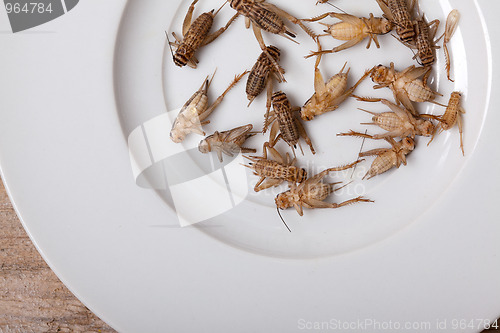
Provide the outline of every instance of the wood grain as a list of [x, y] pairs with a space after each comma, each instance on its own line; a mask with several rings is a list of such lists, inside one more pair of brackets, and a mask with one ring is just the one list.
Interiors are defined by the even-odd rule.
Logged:
[[1, 265], [0, 274], [0, 333], [21, 332], [116, 332], [86, 308], [60, 281], [46, 264], [33, 245], [17, 217], [6, 193], [2, 182], [0, 182], [0, 261]]

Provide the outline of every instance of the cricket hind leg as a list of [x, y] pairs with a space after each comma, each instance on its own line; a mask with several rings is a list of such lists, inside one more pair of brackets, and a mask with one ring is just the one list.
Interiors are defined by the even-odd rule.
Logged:
[[308, 55], [304, 57], [307, 58], [314, 56], [319, 56], [325, 54], [335, 53], [349, 48], [356, 45], [361, 42], [361, 41], [365, 38], [361, 35], [354, 38], [330, 50], [325, 50], [313, 51]]
[[[432, 71], [431, 70], [432, 67], [429, 67], [429, 69], [424, 75], [422, 79], [424, 86], [425, 87], [429, 88], [428, 83], [428, 79]], [[433, 91], [431, 88], [433, 95], [442, 96], [443, 96], [442, 94], [436, 91]], [[436, 104], [441, 105], [443, 104], [436, 103]], [[434, 101], [429, 101], [432, 102]]]
[[270, 131], [268, 144], [270, 148], [271, 147], [274, 147], [275, 145], [281, 137], [281, 133], [278, 134], [279, 128], [279, 124], [277, 120], [275, 121], [274, 121]]
[[272, 102], [273, 87], [272, 78], [273, 77], [269, 77], [266, 86], [267, 90], [266, 103], [266, 112], [265, 116], [263, 132], [265, 133], [266, 132], [269, 125], [270, 110]]
[[[283, 181], [282, 179], [274, 179], [268, 178], [260, 182], [259, 186], [255, 185], [254, 190], [256, 192], [272, 187], [280, 185]], [[261, 180], [263, 178], [262, 176]]]
[[252, 148], [241, 147], [241, 149], [240, 147], [241, 153], [256, 153], [257, 151], [256, 149]]
[[305, 129], [300, 121], [296, 119], [295, 121], [299, 132], [300, 137], [302, 137], [309, 146], [312, 153], [313, 154], [315, 154], [316, 153], [311, 141], [306, 132]]
[[227, 30], [227, 29], [234, 21], [239, 15], [239, 13], [236, 13], [227, 23], [226, 25], [215, 32], [211, 34], [206, 37], [202, 44], [202, 46], [204, 46], [212, 42], [217, 38], [224, 32]]
[[397, 104], [402, 104], [413, 116], [417, 117], [421, 116], [420, 115], [413, 104], [409, 97], [405, 91], [401, 91], [399, 92], [393, 91], [395, 102], [396, 100]]
[[[325, 112], [333, 111], [334, 110], [338, 108], [341, 103], [351, 96], [353, 96], [359, 100], [364, 101], [371, 101], [370, 99], [361, 97], [354, 95], [353, 94], [354, 91], [358, 86], [361, 82], [363, 82], [370, 73], [370, 71], [366, 71], [362, 77], [350, 88], [345, 91], [344, 93], [333, 100], [330, 107], [326, 108]], [[348, 71], [349, 73], [349, 68]]]
[[305, 200], [305, 203], [309, 205], [311, 209], [312, 208], [338, 208], [356, 203], [361, 202], [374, 202], [373, 200], [367, 199], [360, 196], [359, 197], [342, 202], [338, 204], [336, 203], [330, 203], [322, 201], [315, 199], [309, 199]]
[[460, 139], [460, 147], [463, 155], [464, 157], [463, 139], [463, 125], [461, 113], [465, 113], [465, 110], [462, 108], [460, 108], [459, 111], [460, 112], [457, 116], [457, 124], [459, 129]]
[[[351, 94], [352, 97], [356, 98], [356, 100], [366, 102], [379, 102], [383, 100], [382, 98], [376, 98], [366, 97], [358, 96], [354, 94]], [[368, 111], [363, 109], [359, 109], [363, 111], [370, 112]]]
[[385, 148], [377, 148], [379, 149], [374, 149], [367, 151], [359, 153], [359, 155], [357, 156], [361, 157], [372, 156], [379, 155], [386, 152], [391, 149]]
[[323, 19], [329, 16], [333, 16], [330, 14], [335, 14], [332, 12], [327, 12], [323, 14], [318, 16], [313, 17], [309, 19], [301, 19], [302, 21], [311, 22], [315, 22]]
[[191, 58], [191, 59], [188, 60], [187, 65], [188, 66], [191, 68], [195, 69], [197, 68], [197, 64], [199, 63], [198, 59], [193, 55]]
[[[285, 18], [291, 22], [295, 24], [296, 24], [314, 40], [318, 39], [317, 38], [317, 35], [308, 27], [304, 24], [302, 23], [303, 19], [299, 19], [285, 11], [272, 4], [265, 2], [267, 3], [263, 3], [264, 7], [272, 11], [278, 15]], [[296, 36], [291, 36], [294, 37]]]
[[338, 208], [356, 203], [361, 202], [373, 202], [375, 201], [365, 198], [364, 198], [361, 196], [360, 196], [353, 199], [347, 200], [338, 204], [334, 203], [332, 205], [333, 207], [331, 208]]
[[358, 160], [354, 162], [347, 165], [336, 167], [329, 168], [317, 174], [311, 178], [304, 182], [299, 185], [299, 187], [303, 187], [306, 186], [306, 182], [308, 187], [316, 184], [318, 183], [326, 176], [331, 172], [336, 172], [346, 170], [363, 161], [364, 160]]
[[183, 23], [182, 30], [183, 36], [185, 36], [190, 27], [194, 10], [196, 3], [200, 0], [194, 0], [191, 4], [185, 17]]
[[338, 133], [337, 136], [352, 136], [364, 138], [375, 139], [375, 137], [371, 135], [363, 133], [353, 131], [353, 130], [348, 131], [350, 132], [342, 133]]
[[264, 42], [261, 30], [257, 25], [252, 23], [252, 27], [254, 34], [261, 49], [266, 55], [271, 62], [275, 70], [275, 72], [280, 78], [282, 82], [286, 82], [286, 80], [282, 72], [283, 70], [279, 65], [277, 62], [271, 55], [268, 51], [265, 42]]
[[265, 142], [263, 146], [264, 155], [263, 155], [266, 160], [267, 158], [267, 152], [278, 162], [281, 164], [287, 164], [283, 157], [275, 148], [271, 147], [270, 147], [268, 142]]
[[445, 56], [445, 68], [447, 73], [447, 77], [450, 82], [455, 82], [451, 77], [450, 71], [451, 73], [451, 62], [448, 48], [446, 43], [443, 43], [443, 47]]
[[353, 167], [357, 164], [363, 161], [363, 159], [359, 160], [356, 160], [355, 162], [345, 165], [342, 166], [329, 168], [326, 170], [324, 171], [331, 172], [336, 172], [345, 170], [349, 169]]
[[226, 89], [206, 111], [200, 115], [200, 119], [204, 119], [208, 117], [213, 111], [222, 101], [225, 96], [248, 72], [249, 71], [247, 71], [235, 76], [235, 77], [231, 83]]
[[357, 37], [350, 40], [332, 49], [332, 53], [334, 53], [347, 49], [356, 45], [362, 41], [365, 37], [362, 35], [358, 35]]

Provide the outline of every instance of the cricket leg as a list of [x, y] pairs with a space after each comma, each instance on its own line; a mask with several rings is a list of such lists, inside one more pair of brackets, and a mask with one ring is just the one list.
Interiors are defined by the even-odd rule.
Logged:
[[251, 148], [241, 147], [240, 150], [241, 148], [241, 153], [255, 153], [258, 151], [255, 149]]
[[[355, 98], [357, 99], [355, 100], [366, 102], [378, 102], [382, 101], [382, 98], [377, 98], [363, 97], [352, 94], [351, 96]], [[367, 110], [359, 109], [365, 111]]]
[[[435, 128], [432, 134], [431, 138], [427, 144], [428, 147], [430, 144], [434, 139], [436, 134], [440, 133], [442, 130], [441, 124], [438, 124]], [[438, 126], [439, 128], [439, 133], [438, 130]]]
[[331, 204], [331, 208], [338, 208], [352, 204], [360, 202], [374, 202], [374, 201], [360, 196], [359, 197], [345, 201], [339, 204], [333, 203]]
[[[314, 85], [315, 95], [320, 96], [326, 93], [326, 84], [319, 68], [319, 64], [321, 60], [321, 56], [320, 54], [316, 60], [314, 75]], [[321, 46], [318, 40], [318, 47], [321, 52]]]
[[375, 137], [374, 136], [363, 133], [353, 131], [353, 130], [348, 131], [350, 132], [344, 133], [338, 133], [337, 136], [351, 136], [363, 138], [375, 139]]
[[254, 187], [255, 192], [258, 192], [265, 189], [276, 186], [280, 185], [283, 181], [282, 179], [273, 179], [269, 178], [262, 182], [258, 187]]
[[279, 75], [281, 80], [285, 83], [286, 81], [282, 73], [281, 67], [279, 65], [275, 59], [271, 56], [267, 50], [267, 46], [266, 46], [262, 36], [261, 30], [256, 24], [252, 24], [253, 31], [256, 38], [261, 48], [261, 49], [266, 55], [273, 65], [274, 69], [275, 67], [275, 72]]
[[331, 53], [335, 53], [346, 49], [356, 45], [361, 42], [364, 38], [363, 34], [358, 36], [336, 47], [331, 50]]
[[298, 119], [295, 119], [296, 124], [299, 132], [299, 134], [305, 141], [309, 146], [312, 153], [313, 154], [315, 154], [316, 153], [313, 146], [311, 141], [306, 132], [305, 129], [302, 124]]
[[302, 21], [311, 22], [315, 22], [323, 19], [329, 16], [333, 16], [330, 14], [335, 14], [332, 12], [328, 12], [321, 15], [308, 19], [301, 19]]
[[268, 3], [265, 3], [265, 7], [274, 12], [280, 16], [285, 18], [291, 22], [300, 26], [304, 32], [305, 32], [314, 40], [316, 40], [317, 36], [311, 29], [302, 23], [303, 20], [297, 18], [285, 11], [272, 4]]
[[[285, 164], [285, 161], [280, 153], [274, 148], [269, 146], [270, 145], [266, 142], [264, 145], [264, 151], [266, 151], [267, 150], [275, 160], [281, 164]], [[267, 155], [265, 158], [267, 159]]]
[[301, 204], [294, 203], [293, 205], [299, 215], [299, 216], [303, 216], [303, 208]]
[[462, 108], [460, 108], [460, 112], [457, 116], [457, 124], [459, 129], [460, 139], [460, 147], [462, 151], [463, 156], [464, 156], [463, 139], [463, 125], [461, 113], [465, 113], [465, 110]]
[[281, 133], [279, 134], [278, 135], [279, 127], [279, 122], [275, 120], [271, 128], [269, 136], [269, 142], [268, 140], [269, 147], [274, 147], [274, 146], [281, 137]]
[[336, 172], [345, 170], [349, 169], [353, 167], [357, 164], [365, 160], [362, 159], [360, 160], [356, 160], [355, 162], [345, 165], [342, 166], [329, 168], [324, 171], [325, 172]]
[[195, 5], [199, 0], [194, 0], [191, 4], [186, 15], [184, 20], [183, 23], [182, 31], [183, 35], [186, 35], [187, 31], [188, 31], [191, 24], [192, 17]]
[[367, 151], [359, 153], [358, 157], [363, 157], [370, 156], [379, 155], [386, 152], [391, 149], [383, 148], [377, 148], [379, 149], [374, 149]]
[[449, 81], [454, 82], [454, 80], [450, 78], [451, 64], [450, 57], [446, 42], [445, 44], [444, 42], [443, 44], [445, 57], [445, 66], [447, 74], [447, 77]]
[[256, 192], [260, 191], [259, 188], [259, 187], [263, 182], [266, 178], [267, 177], [260, 177], [259, 181], [258, 181], [254, 187], [254, 191]]
[[263, 132], [264, 134], [267, 130], [269, 123], [270, 110], [272, 102], [273, 87], [272, 78], [269, 78], [267, 84], [266, 83], [267, 89], [266, 109], [266, 111], [264, 125]]
[[248, 72], [249, 71], [246, 71], [236, 76], [229, 86], [226, 89], [206, 111], [200, 115], [200, 119], [204, 119], [208, 117], [213, 111], [222, 101], [225, 96]]
[[239, 15], [239, 13], [236, 13], [228, 22], [226, 25], [215, 32], [206, 36], [205, 40], [203, 41], [202, 46], [209, 44], [222, 34], [233, 22]]

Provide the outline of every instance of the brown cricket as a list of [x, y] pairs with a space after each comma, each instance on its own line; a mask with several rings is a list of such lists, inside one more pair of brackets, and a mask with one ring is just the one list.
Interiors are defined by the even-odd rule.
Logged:
[[441, 47], [436, 45], [438, 40], [435, 40], [435, 36], [440, 23], [440, 20], [434, 20], [429, 23], [426, 19], [424, 15], [423, 15], [414, 22], [415, 32], [415, 38], [409, 42], [403, 42], [406, 46], [417, 51], [413, 58], [414, 59], [418, 58], [421, 65], [425, 67], [433, 65], [436, 59], [436, 54], [435, 50]]
[[[268, 142], [266, 142], [263, 147], [263, 156], [243, 156], [250, 160], [249, 165], [244, 165], [254, 171], [254, 174], [260, 177], [253, 190], [257, 192], [271, 187], [280, 185], [284, 181], [299, 183], [303, 182], [307, 177], [306, 169], [295, 167], [296, 158], [290, 160], [290, 156], [286, 152], [286, 159], [274, 148], [270, 147]], [[271, 156], [268, 157], [268, 152]], [[270, 158], [272, 156], [274, 160]]]
[[[321, 54], [316, 58], [314, 81], [314, 93], [305, 103], [301, 110], [301, 118], [307, 121], [311, 120], [316, 116], [320, 115], [327, 112], [336, 110], [342, 102], [343, 102], [353, 93], [356, 88], [371, 72], [367, 72], [351, 87], [347, 89], [347, 82], [350, 68], [344, 74], [345, 63], [339, 73], [333, 76], [325, 83], [322, 75], [318, 67], [321, 58]], [[321, 47], [318, 42], [319, 51], [321, 51]]]
[[182, 30], [183, 37], [181, 40], [173, 31], [172, 34], [175, 39], [175, 42], [168, 41], [170, 46], [176, 47], [175, 54], [171, 48], [174, 63], [181, 68], [186, 65], [196, 69], [198, 61], [195, 56], [195, 52], [201, 47], [210, 43], [222, 34], [238, 16], [238, 13], [232, 17], [224, 27], [211, 34], [209, 32], [213, 24], [214, 18], [227, 1], [214, 13], [214, 10], [201, 14], [198, 18], [191, 22], [195, 4], [200, 0], [194, 0], [190, 6], [184, 20]]
[[417, 48], [417, 55], [421, 62], [423, 66], [430, 66], [435, 63], [436, 57], [435, 50], [439, 48], [436, 44], [435, 37], [440, 21], [438, 20], [434, 20], [428, 23], [423, 15], [422, 18], [416, 21], [415, 28], [416, 35], [415, 39], [415, 43]]
[[[409, 137], [405, 137], [400, 141], [395, 141], [394, 138], [384, 138], [391, 146], [391, 148], [381, 148], [359, 153], [359, 157], [370, 156], [377, 155], [370, 168], [363, 178], [364, 180], [368, 175], [368, 179], [385, 172], [395, 167], [399, 168], [400, 164], [407, 165], [406, 157], [415, 147], [415, 141]], [[375, 137], [371, 135], [361, 133], [357, 133], [357, 136], [366, 138], [375, 139]]]
[[[262, 52], [250, 72], [247, 81], [246, 88], [246, 92], [249, 102], [248, 107], [252, 102], [267, 86], [266, 117], [268, 116], [271, 105], [271, 100], [273, 88], [273, 76], [278, 82], [282, 81], [279, 74], [275, 72], [275, 68], [265, 52]], [[268, 54], [277, 62], [280, 60], [280, 50], [276, 47], [271, 45], [266, 48]], [[284, 74], [284, 70], [280, 67], [280, 74]]]
[[336, 47], [331, 50], [325, 50], [313, 52], [305, 58], [316, 56], [320, 54], [333, 53], [349, 48], [359, 43], [368, 37], [369, 39], [366, 48], [370, 48], [372, 40], [376, 45], [378, 49], [380, 46], [378, 40], [377, 35], [381, 35], [386, 34], [392, 30], [393, 26], [391, 22], [385, 18], [374, 17], [371, 13], [368, 18], [363, 17], [361, 18], [348, 14], [343, 14], [330, 12], [311, 19], [307, 19], [306, 21], [317, 21], [329, 16], [334, 17], [342, 21], [332, 25], [321, 23], [328, 28], [324, 31], [326, 34], [318, 36], [331, 36], [337, 40], [347, 41], [341, 45]]
[[[269, 143], [272, 148], [279, 139], [283, 139], [289, 146], [295, 149], [298, 143], [302, 152], [302, 148], [298, 140], [302, 137], [309, 146], [312, 153], [315, 154], [315, 152], [312, 143], [299, 119], [298, 120], [292, 112], [300, 110], [300, 108], [292, 108], [292, 107], [285, 93], [278, 91], [272, 95], [272, 100], [273, 110], [270, 114], [270, 118], [265, 120], [264, 129], [271, 124], [270, 137]], [[295, 150], [293, 150], [294, 154], [295, 156]]]
[[255, 153], [257, 149], [247, 148], [242, 146], [247, 139], [255, 135], [258, 132], [250, 132], [253, 128], [252, 124], [241, 126], [229, 130], [220, 132], [216, 131], [211, 135], [200, 141], [198, 148], [201, 153], [206, 153], [214, 151], [216, 152], [220, 162], [223, 161], [222, 153], [232, 157], [240, 152], [245, 153]]
[[373, 202], [373, 201], [360, 196], [340, 203], [330, 203], [324, 201], [329, 195], [339, 189], [333, 189], [334, 185], [340, 183], [325, 183], [321, 181], [329, 172], [347, 170], [363, 160], [359, 160], [346, 166], [336, 167], [327, 169], [308, 179], [297, 185], [295, 182], [291, 182], [289, 190], [279, 194], [275, 197], [275, 202], [278, 209], [286, 209], [292, 207], [294, 207], [299, 215], [303, 217], [303, 207], [311, 209], [318, 208], [338, 208], [358, 202]]
[[[371, 80], [379, 85], [374, 85], [374, 89], [389, 87], [393, 92], [396, 103], [400, 103], [414, 115], [418, 117], [418, 113], [411, 102], [429, 102], [440, 105], [442, 105], [434, 101], [435, 97], [442, 95], [432, 90], [427, 84], [427, 80], [431, 72], [432, 67], [415, 67], [414, 65], [407, 67], [403, 72], [397, 72], [394, 68], [394, 63], [391, 62], [389, 68], [382, 65], [375, 66], [371, 71]], [[359, 99], [369, 101], [369, 98], [361, 98]]]
[[179, 143], [183, 141], [187, 135], [193, 132], [202, 135], [206, 135], [201, 126], [210, 123], [210, 121], [206, 119], [222, 101], [225, 96], [229, 91], [248, 72], [246, 70], [243, 74], [237, 75], [231, 83], [221, 95], [217, 98], [213, 104], [209, 106], [207, 93], [215, 74], [215, 71], [210, 80], [208, 75], [200, 87], [189, 99], [183, 106], [179, 112], [175, 120], [170, 133], [170, 137], [173, 142]]
[[407, 0], [376, 0], [383, 12], [387, 19], [389, 19], [395, 25], [397, 33], [401, 41], [406, 42], [410, 42], [414, 38], [415, 34], [411, 12], [412, 12], [416, 2], [416, 0], [411, 0], [409, 5]]
[[316, 39], [316, 35], [313, 31], [303, 24], [301, 20], [272, 4], [268, 3], [264, 0], [230, 0], [230, 6], [240, 14], [245, 17], [246, 27], [248, 28], [252, 25], [253, 32], [263, 52], [265, 52], [268, 57], [274, 65], [282, 80], [285, 81], [283, 75], [280, 73], [278, 64], [267, 51], [266, 45], [262, 36], [262, 30], [285, 37], [291, 40], [297, 36], [290, 28], [285, 25], [284, 19], [300, 26], [311, 38]]
[[444, 130], [448, 130], [457, 124], [458, 126], [460, 137], [460, 147], [463, 155], [464, 155], [463, 140], [463, 125], [462, 114], [465, 114], [465, 109], [461, 105], [461, 100], [462, 94], [456, 91], [452, 92], [445, 112], [443, 115], [439, 116], [427, 115], [422, 115], [439, 121], [435, 131], [433, 134], [431, 139], [428, 144], [434, 139], [435, 135], [443, 131]]
[[[413, 116], [409, 111], [404, 108], [400, 107], [385, 99], [381, 99], [380, 101], [392, 110], [388, 112], [377, 113], [362, 109], [359, 109], [373, 115], [371, 123], [361, 123], [368, 125], [376, 125], [387, 131], [386, 133], [374, 135], [371, 137], [374, 139], [380, 139], [394, 137], [405, 137], [407, 136], [413, 138], [417, 135], [422, 136], [431, 136], [435, 128], [431, 121]], [[352, 131], [351, 132], [336, 134], [339, 136], [359, 136], [360, 133]]]
[[333, 4], [328, 0], [317, 0], [316, 3], [316, 5], [321, 4], [319, 3], [324, 4], [325, 4], [325, 3], [341, 11], [343, 10], [341, 9], [335, 5]]

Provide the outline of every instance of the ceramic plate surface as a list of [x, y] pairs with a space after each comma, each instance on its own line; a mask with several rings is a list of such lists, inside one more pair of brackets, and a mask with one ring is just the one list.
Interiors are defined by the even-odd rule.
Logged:
[[[427, 147], [428, 138], [417, 138], [416, 150], [408, 157], [408, 165], [366, 181], [362, 179], [374, 158], [369, 158], [352, 170], [331, 174], [329, 181], [353, 182], [330, 197], [329, 201], [340, 202], [361, 195], [376, 201], [336, 209], [306, 210], [302, 218], [292, 209], [281, 212], [292, 232], [286, 230], [276, 212], [274, 197], [286, 187], [253, 193], [256, 178], [241, 166], [242, 156], [226, 157], [221, 165], [215, 156], [198, 154], [197, 146], [201, 136], [194, 134], [176, 146], [168, 140], [169, 126], [184, 103], [216, 69], [208, 97], [213, 102], [236, 75], [251, 67], [261, 52], [251, 30], [246, 30], [241, 16], [222, 36], [196, 54], [200, 61], [196, 70], [174, 66], [164, 31], [180, 34], [189, 1], [127, 1], [108, 2], [85, 1], [59, 19], [25, 32], [11, 34], [6, 17], [2, 18], [2, 41], [10, 50], [0, 55], [4, 74], [0, 134], [0, 160], [5, 184], [27, 231], [50, 266], [69, 288], [94, 312], [121, 332], [235, 330], [246, 332], [318, 330], [322, 331], [453, 330], [476, 332], [500, 314], [498, 214], [494, 208], [500, 179], [494, 170], [499, 161], [495, 152], [498, 69], [492, 61], [499, 52], [494, 13], [500, 5], [487, 1], [420, 1], [428, 20], [441, 19], [440, 36], [447, 13], [456, 7], [463, 15], [450, 45], [454, 83], [447, 81], [441, 49], [429, 85], [444, 95], [437, 100], [445, 104], [451, 91], [463, 92], [465, 157], [460, 153], [458, 129], [442, 133]], [[380, 112], [385, 108], [377, 103], [363, 103], [350, 99], [334, 112], [323, 114], [305, 125], [318, 154], [312, 155], [306, 143], [301, 144], [304, 154], [297, 150], [297, 164], [311, 173], [355, 161], [363, 140], [335, 135], [350, 129], [374, 133], [378, 130], [359, 123], [369, 121], [371, 116], [357, 108]], [[382, 48], [365, 49], [366, 41], [348, 50], [323, 57], [319, 68], [326, 81], [347, 63], [350, 85], [372, 66], [394, 62], [400, 71], [414, 63], [411, 52], [389, 35], [378, 37]], [[280, 47], [287, 83], [275, 83], [275, 90], [284, 90], [293, 105], [301, 106], [313, 93], [314, 59], [303, 59], [317, 44], [295, 26], [299, 45], [279, 36], [264, 35], [265, 42]], [[204, 128], [207, 134], [249, 123], [261, 130], [266, 96], [259, 96], [247, 109], [244, 78], [225, 98]], [[272, 2], [300, 17], [313, 17], [332, 7], [303, 1], [290, 7], [286, 0]], [[381, 14], [374, 0], [360, 6], [347, 1], [335, 1], [340, 8], [357, 15]], [[393, 98], [389, 89], [373, 90], [370, 78], [357, 88], [357, 95]], [[226, 4], [213, 23], [218, 29], [230, 18], [234, 11]], [[434, 104], [418, 105], [420, 112], [440, 115], [445, 109]], [[222, 5], [203, 1], [196, 4], [194, 16]], [[247, 145], [261, 148], [265, 136], [256, 134]], [[363, 151], [388, 144], [366, 140]], [[325, 48], [340, 44], [324, 36]], [[178, 224], [194, 222], [199, 222], [184, 228]], [[280, 143], [280, 151], [290, 150]]]

